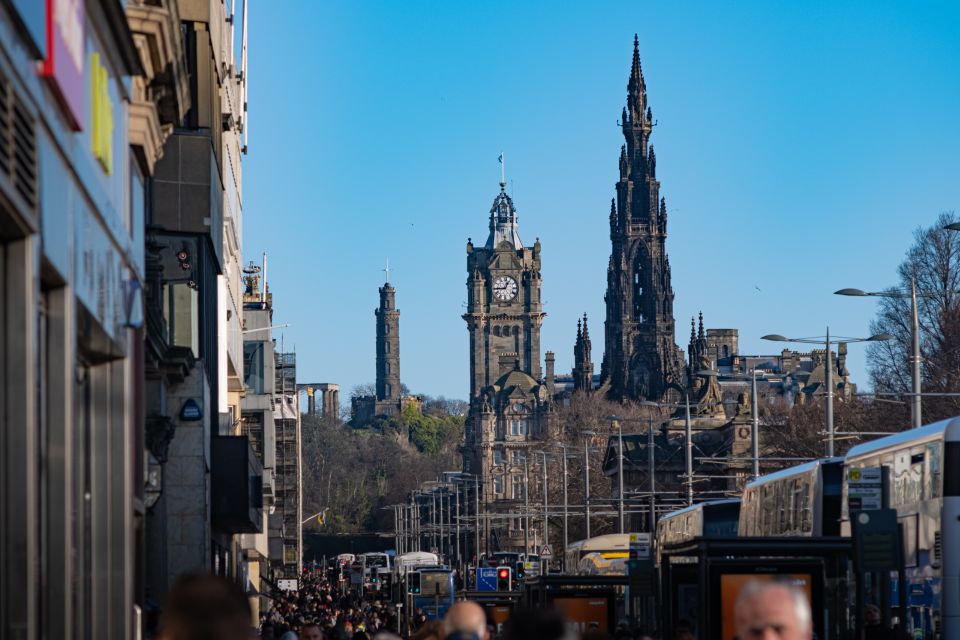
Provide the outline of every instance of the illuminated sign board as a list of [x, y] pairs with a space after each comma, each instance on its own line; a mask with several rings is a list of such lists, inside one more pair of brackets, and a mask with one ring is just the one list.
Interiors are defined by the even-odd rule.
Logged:
[[50, 80], [52, 86], [65, 107], [73, 128], [80, 131], [84, 120], [84, 81], [83, 77], [84, 51], [84, 0], [46, 0], [46, 34], [47, 38], [46, 55], [41, 70], [41, 75]]
[[90, 136], [91, 140], [91, 151], [107, 175], [112, 173], [113, 150], [112, 146], [113, 128], [113, 113], [108, 86], [108, 74], [106, 68], [101, 64], [99, 53], [93, 51], [90, 55], [90, 70], [91, 120]]

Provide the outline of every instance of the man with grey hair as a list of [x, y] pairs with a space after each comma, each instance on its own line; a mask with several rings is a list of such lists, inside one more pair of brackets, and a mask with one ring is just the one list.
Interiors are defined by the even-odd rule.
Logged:
[[813, 636], [811, 608], [805, 593], [790, 583], [778, 581], [766, 581], [752, 580], [743, 587], [737, 597], [735, 609], [735, 623], [739, 640], [812, 640]]
[[447, 613], [444, 619], [444, 632], [446, 638], [462, 640], [488, 640], [488, 633], [486, 621], [486, 615], [482, 607], [472, 601], [461, 601], [454, 604]]

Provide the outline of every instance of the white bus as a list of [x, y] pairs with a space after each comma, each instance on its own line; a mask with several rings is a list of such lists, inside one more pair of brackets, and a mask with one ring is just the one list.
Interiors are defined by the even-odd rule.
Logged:
[[960, 639], [960, 416], [854, 446], [847, 454], [842, 507], [844, 533], [849, 536], [848, 483], [850, 468], [884, 468], [889, 481], [889, 507], [896, 510], [898, 519], [902, 526], [906, 573], [907, 612], [906, 621], [907, 638]]

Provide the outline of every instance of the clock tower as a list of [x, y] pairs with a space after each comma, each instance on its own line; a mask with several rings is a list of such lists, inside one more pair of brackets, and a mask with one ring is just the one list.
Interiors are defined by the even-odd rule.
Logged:
[[488, 513], [499, 515], [483, 524], [489, 550], [531, 551], [530, 541], [543, 539], [536, 525], [514, 516], [525, 500], [536, 500], [540, 489], [527, 483], [528, 474], [537, 477], [537, 461], [529, 454], [531, 448], [556, 435], [558, 421], [550, 386], [541, 379], [540, 352], [540, 330], [544, 317], [541, 298], [541, 246], [538, 239], [532, 247], [525, 247], [519, 237], [516, 211], [501, 179], [499, 194], [495, 198], [490, 212], [488, 237], [483, 247], [467, 242], [467, 311], [463, 316], [468, 326], [470, 357], [470, 406], [462, 449], [464, 472], [479, 475]]
[[540, 360], [540, 329], [544, 316], [541, 299], [541, 246], [538, 239], [531, 248], [524, 247], [519, 237], [516, 212], [511, 198], [505, 192], [505, 182], [500, 182], [500, 192], [496, 197], [490, 212], [488, 237], [484, 246], [478, 248], [469, 240], [467, 244], [467, 267], [468, 311], [462, 316], [467, 323], [470, 341], [470, 401], [474, 401], [483, 389], [508, 372], [517, 369], [539, 380], [541, 375]]

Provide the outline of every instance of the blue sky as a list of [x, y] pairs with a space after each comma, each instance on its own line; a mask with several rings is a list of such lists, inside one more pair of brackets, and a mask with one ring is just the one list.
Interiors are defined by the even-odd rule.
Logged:
[[[344, 402], [352, 386], [374, 380], [374, 314], [388, 258], [401, 316], [401, 378], [414, 392], [465, 398], [468, 381], [467, 331], [464, 323], [466, 239], [483, 240], [499, 176], [498, 154], [503, 150], [524, 243], [543, 242], [544, 349], [557, 352], [557, 371], [570, 371], [577, 316], [590, 314], [596, 369], [602, 356], [603, 299], [609, 247], [607, 220], [622, 136], [616, 126], [625, 98], [634, 31], [639, 34], [641, 58], [654, 117], [659, 180], [669, 209], [669, 238], [679, 345], [686, 347], [689, 318], [702, 309], [707, 327], [739, 328], [742, 353], [777, 352], [778, 345], [759, 340], [767, 332], [803, 336], [823, 334], [866, 335], [876, 303], [831, 295], [839, 287], [875, 289], [890, 285], [915, 227], [931, 224], [940, 211], [960, 209], [960, 7], [957, 3], [811, 2], [782, 3], [342, 2], [255, 4], [250, 13], [249, 155], [246, 160], [244, 251], [247, 260], [268, 252], [270, 289], [286, 346], [296, 345], [300, 380], [341, 383]], [[866, 382], [864, 348], [853, 344], [849, 361], [856, 382]]]

